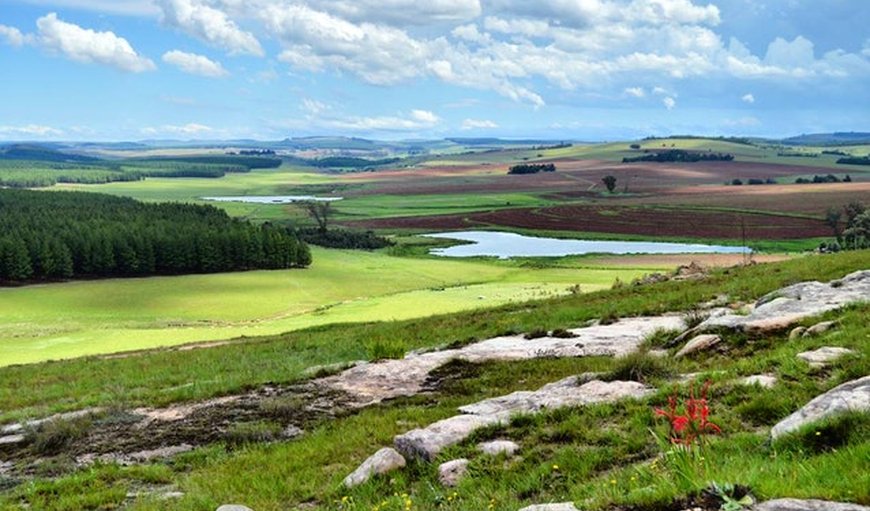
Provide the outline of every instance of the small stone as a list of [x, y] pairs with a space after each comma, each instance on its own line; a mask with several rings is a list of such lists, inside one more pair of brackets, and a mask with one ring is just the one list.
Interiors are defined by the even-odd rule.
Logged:
[[648, 356], [659, 359], [666, 358], [670, 355], [669, 354], [667, 350], [659, 349], [652, 349], [654, 350], [649, 350], [647, 353]]
[[467, 474], [469, 461], [468, 459], [458, 459], [443, 463], [439, 467], [439, 480], [444, 487], [453, 487], [457, 486], [461, 478]]
[[234, 504], [228, 504], [219, 506], [216, 511], [253, 511], [252, 509], [242, 505]]
[[753, 386], [757, 385], [763, 388], [771, 388], [777, 383], [777, 379], [774, 375], [768, 374], [763, 374], [757, 375], [748, 376], [739, 380], [740, 384], [749, 386]]
[[807, 327], [799, 326], [791, 330], [788, 337], [789, 341], [793, 341], [801, 337], [807, 331]]
[[542, 504], [538, 505], [534, 505], [523, 508], [518, 511], [579, 511], [571, 501], [566, 503]]
[[369, 480], [372, 476], [385, 474], [405, 466], [406, 462], [405, 458], [392, 448], [382, 448], [364, 462], [352, 473], [345, 478], [343, 483], [346, 487], [351, 488], [364, 483]]
[[816, 350], [799, 353], [797, 357], [807, 362], [814, 367], [823, 367], [829, 363], [847, 355], [854, 354], [853, 350], [840, 347], [823, 347]]
[[292, 439], [300, 436], [305, 433], [302, 429], [294, 425], [288, 425], [282, 432], [282, 437], [286, 439]]
[[704, 335], [699, 335], [691, 339], [683, 348], [679, 350], [675, 356], [676, 359], [702, 351], [707, 350], [720, 343], [722, 339], [720, 336], [713, 334], [702, 334]]
[[818, 323], [807, 329], [802, 335], [804, 337], [809, 337], [819, 335], [832, 329], [836, 327], [837, 322], [833, 321], [827, 321]]
[[493, 441], [482, 443], [477, 446], [478, 450], [488, 455], [497, 456], [501, 454], [505, 454], [508, 456], [513, 456], [519, 449], [519, 445], [514, 442], [506, 440], [497, 440]]
[[758, 504], [751, 509], [754, 511], [870, 511], [870, 507], [863, 506], [851, 503], [845, 503], [816, 500], [802, 500], [786, 498], [768, 501]]

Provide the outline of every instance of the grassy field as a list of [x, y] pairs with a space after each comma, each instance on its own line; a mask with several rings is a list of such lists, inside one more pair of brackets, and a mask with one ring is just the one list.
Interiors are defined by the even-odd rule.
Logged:
[[[130, 467], [102, 463], [58, 478], [44, 477], [0, 494], [4, 507], [61, 510], [111, 508], [124, 504], [127, 493], [169, 486], [185, 493], [181, 500], [139, 499], [132, 509], [206, 511], [228, 502], [240, 502], [262, 511], [306, 508], [338, 510], [514, 509], [534, 503], [572, 500], [593, 511], [633, 505], [649, 509], [672, 509], [672, 503], [706, 487], [712, 481], [748, 485], [758, 498], [803, 497], [870, 503], [870, 481], [863, 467], [870, 451], [866, 413], [819, 425], [771, 445], [767, 441], [767, 428], [817, 394], [868, 372], [867, 305], [819, 318], [842, 320], [840, 328], [823, 336], [788, 342], [784, 333], [761, 338], [725, 335], [725, 352], [676, 361], [577, 359], [470, 365], [431, 394], [394, 401], [313, 427], [297, 440], [266, 444], [226, 445], [221, 442], [177, 457], [174, 461]], [[376, 339], [402, 339], [407, 349], [443, 344], [455, 339], [480, 338], [503, 332], [574, 326], [583, 321], [607, 315], [625, 316], [683, 309], [723, 292], [735, 300], [750, 300], [788, 283], [810, 279], [829, 280], [866, 266], [868, 251], [808, 258], [718, 272], [701, 281], [670, 282], [552, 299], [538, 304], [513, 305], [493, 310], [378, 325], [334, 325], [257, 341], [189, 352], [159, 352], [121, 359], [81, 359], [37, 366], [0, 368], [0, 406], [6, 419], [24, 414], [89, 406], [150, 405], [222, 395], [257, 385], [296, 381], [310, 365], [366, 358], [366, 345]], [[394, 435], [454, 414], [456, 406], [518, 390], [533, 389], [556, 379], [586, 371], [603, 371], [614, 377], [643, 366], [646, 381], [660, 390], [645, 402], [572, 409], [514, 420], [509, 426], [481, 431], [468, 441], [443, 452], [437, 462], [464, 456], [472, 459], [471, 474], [456, 489], [444, 490], [437, 482], [437, 464], [415, 464], [391, 477], [378, 478], [350, 492], [340, 488], [341, 479]], [[652, 412], [678, 387], [668, 378], [676, 374], [700, 371], [713, 381], [711, 393], [712, 420], [724, 429], [703, 450], [706, 461], [681, 472], [678, 465], [652, 463], [661, 451], [649, 431], [660, 427]], [[795, 353], [825, 345], [846, 346], [861, 354], [843, 359], [828, 370], [818, 372], [796, 360]], [[475, 453], [476, 441], [509, 437], [522, 445], [519, 459], [485, 458]], [[763, 372], [775, 373], [780, 382], [770, 391], [732, 384], [734, 378]], [[47, 470], [58, 470], [64, 461], [55, 459]]]
[[79, 282], [0, 289], [0, 365], [6, 365], [175, 345], [189, 342], [222, 340], [243, 336], [269, 335], [330, 323], [399, 320], [566, 294], [570, 286], [580, 285], [582, 290], [591, 291], [609, 287], [616, 278], [627, 281], [661, 266], [641, 268], [585, 267], [580, 259], [568, 267], [527, 268], [517, 263], [393, 257], [382, 253], [340, 251], [314, 248], [314, 265], [307, 270], [269, 271]]

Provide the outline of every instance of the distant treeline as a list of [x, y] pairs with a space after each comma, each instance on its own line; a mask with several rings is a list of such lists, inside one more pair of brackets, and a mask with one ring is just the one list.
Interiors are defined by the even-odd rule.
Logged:
[[[750, 185], [758, 185], [777, 184], [777, 181], [774, 179], [769, 177], [765, 179], [757, 178], [750, 178], [746, 180], [745, 184]], [[736, 186], [740, 186], [744, 184], [743, 180], [738, 178], [734, 178], [730, 184]]]
[[270, 225], [258, 226], [231, 218], [222, 210], [209, 206], [170, 203], [145, 205], [132, 199], [82, 192], [42, 192], [22, 190], [0, 189], [0, 281], [13, 282], [90, 277], [116, 277], [219, 272], [258, 269], [276, 269], [308, 266], [312, 260], [308, 246], [284, 229]]
[[817, 153], [793, 152], [778, 152], [776, 156], [783, 157], [793, 157], [814, 158], [818, 158], [821, 154]]
[[731, 161], [735, 158], [732, 154], [722, 153], [711, 153], [693, 152], [677, 149], [670, 149], [672, 150], [660, 151], [635, 157], [624, 157], [622, 163], [641, 162], [689, 162], [712, 161]]
[[509, 167], [508, 174], [520, 175], [523, 174], [535, 174], [541, 172], [552, 172], [556, 171], [556, 166], [551, 163], [547, 164], [521, 164]]
[[301, 240], [307, 243], [329, 248], [367, 250], [374, 250], [395, 245], [391, 240], [377, 235], [371, 231], [360, 232], [342, 229], [334, 229], [322, 230], [316, 227], [297, 229], [294, 234]]
[[870, 165], [870, 156], [863, 157], [847, 157], [839, 159], [835, 162], [839, 164], [856, 165]]
[[674, 135], [666, 138], [652, 136], [646, 137], [642, 140], [647, 141], [678, 139], [701, 140], [716, 140], [729, 142], [744, 145], [755, 145], [755, 143], [750, 139], [742, 137], [728, 137], [724, 136], [714, 137], [691, 135]]
[[247, 156], [273, 156], [277, 153], [273, 150], [269, 149], [254, 149], [250, 150], [241, 150], [237, 153], [231, 152], [226, 153], [232, 155], [237, 154]]
[[795, 181], [796, 184], [823, 183], [831, 183], [848, 182], [852, 182], [852, 179], [850, 175], [846, 175], [842, 180], [836, 176], [832, 174], [826, 175], [814, 175], [812, 179], [804, 178], [797, 178]]
[[393, 164], [402, 160], [399, 158], [390, 158], [375, 160], [353, 157], [345, 157], [338, 156], [334, 157], [326, 157], [309, 161], [311, 165], [321, 168], [360, 168], [373, 167]]

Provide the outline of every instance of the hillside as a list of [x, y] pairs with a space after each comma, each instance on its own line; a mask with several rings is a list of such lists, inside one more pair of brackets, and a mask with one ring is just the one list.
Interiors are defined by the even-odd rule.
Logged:
[[[729, 502], [795, 497], [870, 504], [868, 476], [862, 466], [870, 453], [868, 404], [868, 288], [870, 251], [859, 251], [644, 281], [649, 283], [487, 310], [400, 322], [329, 326], [272, 337], [207, 346], [0, 369], [0, 407], [7, 424], [2, 430], [4, 505], [9, 508], [92, 509], [123, 505], [132, 509], [212, 510], [225, 503], [243, 503], [254, 511], [286, 509], [519, 509], [529, 505], [561, 502], [592, 510], [713, 510]], [[668, 409], [669, 395], [680, 405], [694, 388], [698, 399], [703, 386], [714, 427], [702, 426], [703, 442], [686, 452], [668, 438], [686, 440], [684, 429], [672, 430], [653, 410]], [[8, 422], [61, 413], [48, 421], [17, 426]], [[366, 457], [394, 443], [400, 455], [386, 450], [365, 466]], [[366, 467], [391, 472], [368, 480]], [[834, 281], [829, 284], [797, 284], [809, 280]], [[855, 402], [852, 412], [835, 403]], [[816, 408], [800, 409], [818, 396]], [[362, 463], [364, 471], [346, 479]], [[779, 509], [774, 502], [757, 509]]]

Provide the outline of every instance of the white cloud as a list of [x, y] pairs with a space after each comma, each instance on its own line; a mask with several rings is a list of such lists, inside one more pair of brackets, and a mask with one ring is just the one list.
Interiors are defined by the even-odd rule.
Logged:
[[12, 46], [19, 47], [28, 42], [28, 37], [26, 36], [17, 28], [0, 24], [0, 39], [5, 39], [8, 44]]
[[675, 109], [676, 105], [676, 100], [672, 97], [668, 96], [668, 97], [663, 98], [662, 102], [665, 107], [669, 110]]
[[642, 98], [646, 96], [645, 90], [641, 87], [630, 87], [624, 89], [624, 93], [630, 96], [637, 98]]
[[415, 0], [309, 0], [308, 4], [321, 11], [332, 13], [345, 19], [356, 22], [364, 22], [385, 23], [395, 25], [423, 25], [435, 22], [453, 22], [469, 20], [478, 17], [482, 11], [480, 0], [429, 0], [425, 1]]
[[229, 72], [218, 62], [213, 61], [205, 56], [185, 52], [177, 50], [173, 50], [165, 53], [161, 59], [165, 62], [175, 66], [185, 73], [214, 78], [218, 78], [228, 76]]
[[421, 110], [414, 110], [408, 115], [387, 116], [375, 117], [352, 117], [321, 120], [319, 124], [331, 128], [352, 131], [415, 131], [432, 128], [440, 122], [440, 118], [432, 112]]
[[658, 95], [667, 95], [669, 94], [668, 90], [660, 86], [657, 86], [652, 89], [653, 94]]
[[489, 129], [494, 129], [499, 127], [498, 124], [490, 120], [484, 120], [466, 119], [462, 122], [461, 129], [464, 130]]
[[139, 55], [132, 47], [127, 40], [116, 35], [112, 32], [98, 32], [59, 20], [56, 13], [51, 13], [37, 20], [37, 25], [39, 33], [39, 43], [47, 49], [61, 53], [74, 61], [107, 65], [123, 71], [136, 73], [155, 70], [156, 66], [151, 60]]
[[103, 14], [115, 14], [135, 16], [149, 16], [156, 15], [158, 11], [151, 0], [22, 0], [26, 3], [37, 5], [60, 7], [93, 11]]
[[308, 113], [314, 116], [318, 115], [325, 111], [329, 110], [332, 107], [320, 101], [308, 98], [304, 98], [302, 101], [301, 108]]
[[225, 12], [213, 7], [203, 0], [154, 0], [161, 10], [163, 22], [167, 24], [178, 28], [208, 43], [226, 50], [232, 54], [249, 54], [263, 57], [264, 52], [259, 42], [252, 33], [242, 30]]
[[744, 94], [741, 98], [742, 101], [749, 104], [753, 104], [755, 101], [754, 95], [750, 93]]
[[439, 122], [440, 118], [431, 111], [421, 110], [412, 110], [411, 114], [411, 118], [419, 122], [429, 124], [435, 124]]
[[185, 125], [165, 125], [158, 127], [146, 127], [141, 130], [142, 134], [150, 136], [161, 135], [173, 135], [194, 136], [212, 133], [216, 131], [214, 128], [202, 124], [194, 123], [190, 123]]
[[65, 134], [62, 130], [48, 126], [43, 125], [29, 124], [30, 125], [18, 126], [0, 126], [0, 135], [9, 136], [41, 137], [54, 136], [59, 136]]

